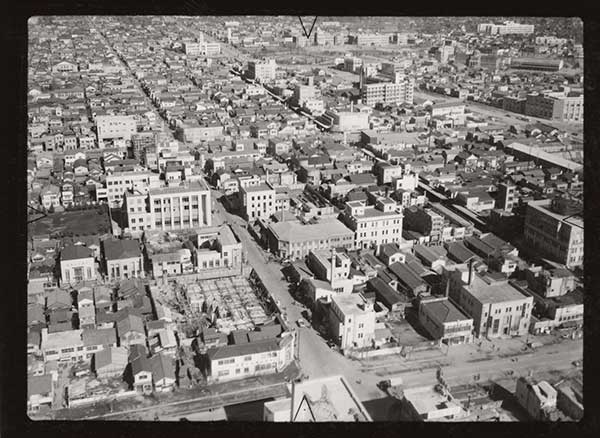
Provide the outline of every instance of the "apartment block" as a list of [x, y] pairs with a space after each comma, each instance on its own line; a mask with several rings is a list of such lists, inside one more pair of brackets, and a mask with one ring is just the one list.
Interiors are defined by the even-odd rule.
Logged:
[[415, 83], [414, 78], [410, 77], [408, 77], [397, 83], [382, 82], [378, 83], [364, 84], [361, 89], [361, 97], [364, 104], [372, 106], [378, 103], [386, 105], [391, 104], [396, 104], [407, 103], [412, 104], [413, 100], [414, 87]]

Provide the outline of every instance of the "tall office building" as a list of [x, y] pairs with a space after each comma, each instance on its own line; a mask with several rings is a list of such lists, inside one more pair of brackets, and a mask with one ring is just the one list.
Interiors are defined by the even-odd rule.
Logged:
[[413, 103], [413, 96], [415, 83], [414, 78], [397, 74], [395, 83], [384, 82], [367, 84], [362, 79], [361, 96], [364, 104], [369, 105], [374, 105], [378, 103], [389, 104]]
[[527, 241], [538, 251], [545, 256], [569, 267], [581, 266], [583, 262], [584, 244], [584, 225], [582, 215], [582, 204], [577, 201], [573, 201], [563, 198], [556, 198], [552, 200], [548, 199], [528, 202], [526, 211], [524, 235]]
[[125, 194], [123, 208], [125, 221], [132, 234], [140, 233], [146, 230], [163, 230], [167, 231], [202, 227], [211, 225], [211, 193], [205, 182], [201, 180], [196, 182], [176, 184], [159, 188], [150, 188], [147, 193], [130, 191]]
[[248, 62], [248, 68], [247, 73], [249, 78], [256, 80], [260, 82], [267, 82], [276, 79], [276, 71], [277, 65], [275, 59], [273, 59], [259, 61], [257, 60]]

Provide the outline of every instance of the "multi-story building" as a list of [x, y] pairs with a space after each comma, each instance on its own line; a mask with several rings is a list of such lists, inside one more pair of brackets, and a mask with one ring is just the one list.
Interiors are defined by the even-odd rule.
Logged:
[[115, 116], [109, 115], [95, 116], [98, 142], [101, 142], [106, 139], [112, 140], [117, 139], [131, 140], [131, 136], [137, 132], [137, 124], [134, 116], [126, 115], [128, 116], [122, 115]]
[[497, 186], [498, 191], [496, 201], [497, 207], [502, 209], [506, 211], [511, 211], [514, 206], [516, 201], [515, 197], [516, 191], [516, 187], [513, 185], [505, 183], [499, 183]]
[[65, 284], [75, 284], [84, 281], [92, 281], [96, 279], [96, 274], [95, 261], [92, 250], [84, 246], [78, 245], [69, 245], [62, 250], [60, 256], [60, 261], [61, 281]]
[[390, 104], [413, 103], [413, 96], [415, 83], [414, 78], [408, 76], [403, 79], [394, 83], [386, 82], [363, 84], [361, 91], [361, 98], [364, 104], [372, 106], [378, 103], [381, 103], [385, 105]]
[[268, 82], [274, 80], [276, 77], [276, 71], [277, 65], [275, 59], [270, 59], [268, 60], [257, 60], [248, 62], [248, 67], [247, 72], [249, 78], [261, 82]]
[[530, 24], [522, 24], [510, 21], [506, 21], [502, 24], [484, 23], [478, 25], [478, 32], [482, 33], [486, 33], [494, 35], [522, 34], [526, 35], [534, 33], [534, 25]]
[[401, 241], [403, 217], [395, 201], [388, 198], [381, 198], [374, 203], [376, 204], [368, 207], [364, 201], [353, 201], [347, 202], [342, 217], [345, 223], [355, 234], [355, 248], [362, 248], [377, 247], [382, 244]]
[[265, 218], [267, 219], [277, 211], [277, 206], [275, 201], [276, 195], [275, 189], [268, 183], [260, 183], [260, 185], [243, 187], [240, 188], [240, 194], [242, 198], [242, 203], [244, 210], [244, 215], [247, 220], [253, 221], [260, 218]]
[[211, 225], [211, 194], [207, 185], [203, 180], [156, 188], [150, 188], [147, 193], [132, 192], [130, 191], [125, 193], [123, 208], [126, 223], [133, 234], [141, 232], [148, 229], [173, 230], [203, 227]]
[[45, 362], [54, 361], [65, 362], [90, 361], [94, 353], [110, 347], [116, 347], [117, 341], [116, 331], [114, 328], [100, 329], [80, 329], [49, 333], [47, 328], [43, 328], [41, 334], [41, 349]]
[[357, 45], [386, 45], [390, 44], [390, 40], [391, 36], [390, 34], [366, 33], [360, 33], [356, 35], [355, 40]]
[[239, 267], [242, 262], [242, 244], [237, 239], [233, 233], [229, 225], [223, 225], [216, 227], [208, 227], [197, 230], [197, 240], [196, 263], [198, 270], [203, 270], [222, 267], [227, 268], [232, 268]]
[[526, 241], [543, 254], [568, 267], [581, 266], [583, 262], [584, 242], [584, 225], [582, 217], [582, 205], [577, 202], [571, 203], [567, 200], [558, 198], [553, 200], [530, 201], [527, 206], [524, 227], [524, 233]]
[[286, 221], [269, 224], [267, 231], [267, 239], [270, 250], [281, 258], [300, 259], [306, 257], [311, 250], [325, 249], [341, 247], [351, 249], [354, 247], [354, 232], [346, 227], [343, 223], [336, 219], [322, 219], [315, 223], [303, 224], [298, 221]]
[[293, 360], [295, 339], [291, 333], [285, 332], [278, 338], [270, 338], [230, 345], [209, 348], [207, 352], [210, 380], [221, 382], [280, 372]]
[[583, 93], [573, 92], [563, 92], [531, 93], [527, 95], [525, 105], [525, 114], [531, 116], [563, 121], [570, 121], [583, 122], [583, 98]]
[[355, 111], [338, 111], [334, 109], [326, 110], [323, 116], [332, 126], [332, 132], [358, 132], [369, 128], [369, 114], [365, 112]]
[[372, 302], [364, 297], [360, 294], [350, 294], [348, 295], [336, 295], [332, 296], [328, 314], [329, 324], [333, 338], [340, 347], [345, 353], [350, 349], [371, 346], [375, 335], [375, 313]]
[[315, 292], [310, 298], [314, 302], [320, 299], [330, 300], [332, 293], [343, 293], [348, 294], [353, 292], [354, 281], [350, 278], [350, 271], [351, 261], [347, 254], [342, 252], [338, 252], [334, 249], [330, 250], [311, 250], [308, 255], [306, 263], [317, 279], [328, 283], [329, 288], [323, 289], [323, 293], [316, 295], [317, 288], [310, 288], [311, 292]]
[[441, 239], [444, 226], [444, 218], [439, 214], [428, 208], [420, 208], [413, 206], [403, 210], [404, 218], [404, 224], [407, 229], [415, 231], [430, 237], [430, 241], [435, 242], [439, 241]]
[[[474, 330], [476, 337], [494, 338], [516, 336], [522, 336], [528, 333], [533, 305], [533, 297], [525, 295], [512, 285], [508, 281], [504, 275], [500, 274], [496, 276], [489, 274], [482, 276], [474, 272], [472, 266], [469, 266], [466, 284], [462, 281], [462, 275], [450, 277], [450, 298], [458, 305], [460, 309], [473, 319]], [[457, 270], [455, 274], [461, 274]]]
[[160, 186], [160, 174], [147, 171], [123, 171], [121, 172], [116, 172], [106, 175], [105, 182], [105, 192], [97, 189], [96, 193], [98, 198], [105, 193], [107, 201], [111, 207], [120, 207], [123, 201], [125, 192], [130, 191], [136, 191], [142, 193], [147, 193], [150, 188], [155, 188]]
[[440, 298], [429, 298], [421, 300], [419, 304], [419, 321], [430, 335], [435, 339], [449, 344], [468, 343], [472, 341], [473, 335], [473, 319], [464, 314], [446, 297]]

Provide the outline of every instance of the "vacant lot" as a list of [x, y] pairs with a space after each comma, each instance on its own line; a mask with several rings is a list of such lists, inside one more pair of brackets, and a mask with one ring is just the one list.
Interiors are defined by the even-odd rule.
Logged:
[[48, 234], [53, 237], [61, 237], [69, 235], [90, 235], [103, 234], [111, 231], [108, 209], [95, 209], [67, 212], [53, 213], [42, 219], [36, 221], [29, 225], [29, 236], [36, 236]]

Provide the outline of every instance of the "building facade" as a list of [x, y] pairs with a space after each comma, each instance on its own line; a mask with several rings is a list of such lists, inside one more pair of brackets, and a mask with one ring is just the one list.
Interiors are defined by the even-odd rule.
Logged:
[[345, 223], [355, 234], [355, 248], [362, 248], [377, 247], [382, 244], [401, 241], [402, 231], [403, 215], [399, 210], [395, 201], [388, 198], [382, 198], [377, 200], [375, 206], [367, 206], [364, 201], [355, 201], [347, 202], [343, 217]]
[[333, 338], [345, 353], [348, 349], [367, 347], [371, 346], [375, 335], [375, 313], [372, 302], [363, 297], [359, 294], [352, 294], [348, 295], [335, 295], [331, 297], [331, 303], [329, 309], [329, 323]]
[[575, 206], [575, 212], [566, 210], [560, 206], [568, 201], [562, 200], [547, 200], [530, 201], [527, 206], [524, 227], [524, 234], [526, 241], [543, 254], [568, 267], [581, 266], [583, 262], [584, 242], [584, 224], [581, 216], [582, 207]]
[[211, 226], [212, 221], [211, 192], [204, 181], [199, 180], [185, 184], [174, 185], [158, 188], [150, 188], [147, 193], [126, 192], [124, 198], [123, 209], [127, 225], [132, 234], [139, 234], [148, 229], [155, 229], [167, 231]]

